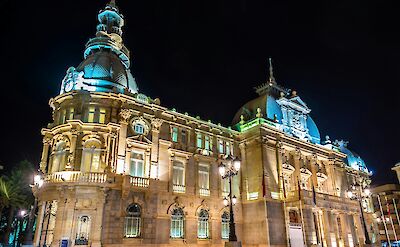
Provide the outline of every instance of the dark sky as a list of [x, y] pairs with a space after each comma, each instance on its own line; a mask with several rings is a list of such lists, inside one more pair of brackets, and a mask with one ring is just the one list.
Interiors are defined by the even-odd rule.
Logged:
[[[360, 155], [374, 172], [375, 183], [395, 182], [395, 177], [390, 168], [400, 160], [399, 97], [396, 87], [399, 83], [400, 59], [400, 17], [393, 1], [344, 0], [334, 1], [312, 1], [222, 0], [140, 0], [116, 0], [125, 18], [124, 40], [132, 55], [132, 70], [142, 92], [154, 98], [159, 97], [165, 106], [228, 125], [236, 112], [244, 103], [256, 97], [253, 87], [266, 81], [268, 56], [273, 58], [276, 78], [279, 84], [295, 90], [312, 110], [311, 114], [319, 127], [322, 137], [329, 134], [332, 139], [344, 139], [350, 141], [349, 147]], [[51, 115], [47, 100], [58, 94], [61, 81], [68, 67], [78, 65], [82, 60], [84, 45], [88, 39], [94, 36], [98, 12], [107, 2], [90, 0], [80, 1], [21, 1], [1, 0], [0, 5], [2, 18], [0, 43], [1, 79], [1, 137], [0, 164], [10, 168], [25, 157], [38, 165], [41, 153], [41, 143], [40, 129], [50, 121]]]

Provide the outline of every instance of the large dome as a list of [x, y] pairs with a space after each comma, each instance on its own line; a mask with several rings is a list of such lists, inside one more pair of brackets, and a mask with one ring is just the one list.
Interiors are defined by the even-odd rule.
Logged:
[[[263, 118], [275, 122], [285, 132], [292, 135], [297, 136], [303, 139], [306, 139], [313, 143], [320, 143], [320, 133], [315, 123], [308, 113], [311, 111], [296, 94], [288, 98], [284, 97], [277, 99], [270, 94], [264, 94], [250, 101], [240, 108], [238, 112], [236, 113], [232, 124], [237, 126], [242, 117], [245, 122], [247, 122], [257, 118], [257, 114]], [[291, 112], [294, 113], [298, 112], [299, 119], [299, 123], [296, 127], [293, 123], [292, 119], [296, 114], [291, 115], [283, 112], [282, 109], [286, 110], [292, 106]]]
[[96, 87], [96, 91], [109, 91], [115, 89], [123, 92], [125, 88], [131, 92], [136, 93], [138, 90], [136, 83], [129, 69], [125, 68], [121, 61], [114, 52], [105, 50], [101, 51], [98, 51], [86, 57], [86, 59], [75, 69], [79, 72], [83, 71], [83, 83], [88, 85]]
[[347, 148], [347, 142], [341, 141], [336, 141], [336, 145], [338, 146], [340, 151], [346, 154], [347, 156], [345, 160], [346, 165], [356, 170], [364, 171], [365, 172], [369, 172], [365, 162], [364, 161], [359, 155], [352, 151]]

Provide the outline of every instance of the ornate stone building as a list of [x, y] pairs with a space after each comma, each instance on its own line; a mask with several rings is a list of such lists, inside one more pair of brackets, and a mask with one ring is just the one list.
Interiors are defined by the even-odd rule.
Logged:
[[358, 203], [346, 197], [346, 192], [357, 177], [363, 177], [369, 181], [370, 173], [361, 159], [347, 149], [344, 142], [321, 141], [318, 128], [310, 116], [311, 110], [296, 93], [277, 84], [270, 69], [270, 80], [255, 89], [259, 96], [242, 107], [234, 118], [232, 127], [226, 127], [161, 106], [159, 99], [153, 99], [139, 92], [137, 85], [130, 71], [130, 55], [122, 40], [123, 17], [113, 1], [99, 12], [96, 36], [87, 42], [83, 61], [77, 68], [71, 67], [62, 81], [60, 94], [49, 101], [53, 113], [53, 122], [43, 129], [43, 149], [40, 168], [44, 175], [44, 185], [33, 190], [38, 200], [38, 217], [34, 246], [82, 245], [101, 246], [222, 246], [229, 234], [229, 211], [223, 204], [223, 198], [229, 194], [227, 181], [218, 175], [218, 164], [227, 162], [228, 155], [241, 158], [242, 168], [233, 181], [233, 194], [239, 198], [234, 208], [237, 236], [244, 246], [353, 246], [365, 241]]

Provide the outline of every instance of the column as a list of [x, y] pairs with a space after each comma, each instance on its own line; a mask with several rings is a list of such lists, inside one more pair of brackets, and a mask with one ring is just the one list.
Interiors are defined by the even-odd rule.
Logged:
[[34, 239], [33, 244], [34, 242], [34, 246], [40, 246], [41, 235], [43, 226], [43, 223], [46, 206], [46, 202], [44, 201], [39, 201], [38, 206], [38, 214], [36, 222], [36, 227]]
[[48, 158], [49, 148], [52, 141], [52, 138], [48, 136], [45, 136], [43, 139], [43, 147], [41, 159], [40, 166], [40, 170], [44, 173], [46, 173], [47, 164], [48, 162]]
[[78, 130], [76, 129], [72, 129], [70, 130], [71, 134], [71, 141], [69, 153], [68, 158], [68, 162], [66, 166], [66, 170], [73, 171], [75, 166], [76, 148], [78, 134]]
[[118, 149], [117, 166], [116, 173], [121, 174], [125, 173], [125, 162], [126, 142], [127, 132], [128, 122], [132, 114], [132, 110], [130, 109], [121, 109], [120, 114], [120, 129], [118, 143]]
[[159, 150], [159, 138], [160, 128], [162, 125], [163, 121], [164, 120], [156, 118], [151, 119], [152, 129], [152, 145], [151, 152], [150, 157], [151, 155], [150, 174], [150, 178], [157, 179], [159, 178]]
[[[283, 175], [282, 166], [283, 165], [282, 156], [284, 155], [285, 151], [282, 147], [283, 146], [281, 141], [277, 141], [276, 146], [276, 153], [278, 177], [278, 182], [279, 192], [281, 200], [285, 199], [285, 195], [283, 185], [284, 187], [283, 179], [284, 179]], [[287, 194], [287, 191], [286, 192]]]
[[324, 240], [325, 240], [324, 244], [327, 244], [323, 246], [327, 246], [330, 247], [332, 246], [330, 234], [331, 230], [331, 227], [334, 227], [330, 225], [329, 217], [328, 213], [329, 213], [327, 210], [323, 209], [322, 212], [322, 221], [324, 236]]

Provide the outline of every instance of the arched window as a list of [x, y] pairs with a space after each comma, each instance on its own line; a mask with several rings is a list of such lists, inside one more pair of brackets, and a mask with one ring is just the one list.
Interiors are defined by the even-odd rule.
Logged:
[[198, 238], [201, 239], [205, 239], [209, 238], [209, 214], [207, 210], [203, 209], [201, 209], [198, 216]]
[[81, 169], [82, 172], [99, 172], [100, 170], [100, 157], [101, 151], [100, 146], [100, 142], [94, 141], [87, 141], [84, 145], [82, 154]]
[[63, 171], [66, 165], [67, 161], [67, 155], [66, 142], [62, 141], [61, 141], [56, 144], [55, 150], [53, 154], [51, 171], [52, 173], [54, 172]]
[[90, 229], [90, 217], [85, 215], [84, 216], [80, 216], [78, 219], [76, 239], [75, 240], [75, 245], [88, 245]]
[[139, 205], [137, 204], [132, 204], [127, 208], [126, 212], [127, 214], [125, 218], [125, 237], [130, 238], [136, 238], [140, 236], [141, 216], [141, 209]]
[[229, 224], [230, 218], [229, 213], [225, 211], [222, 215], [221, 218], [221, 235], [222, 239], [228, 239], [229, 237]]
[[184, 236], [184, 213], [182, 209], [180, 208], [175, 208], [172, 212], [171, 218], [171, 222], [170, 237], [173, 238], [183, 238]]

